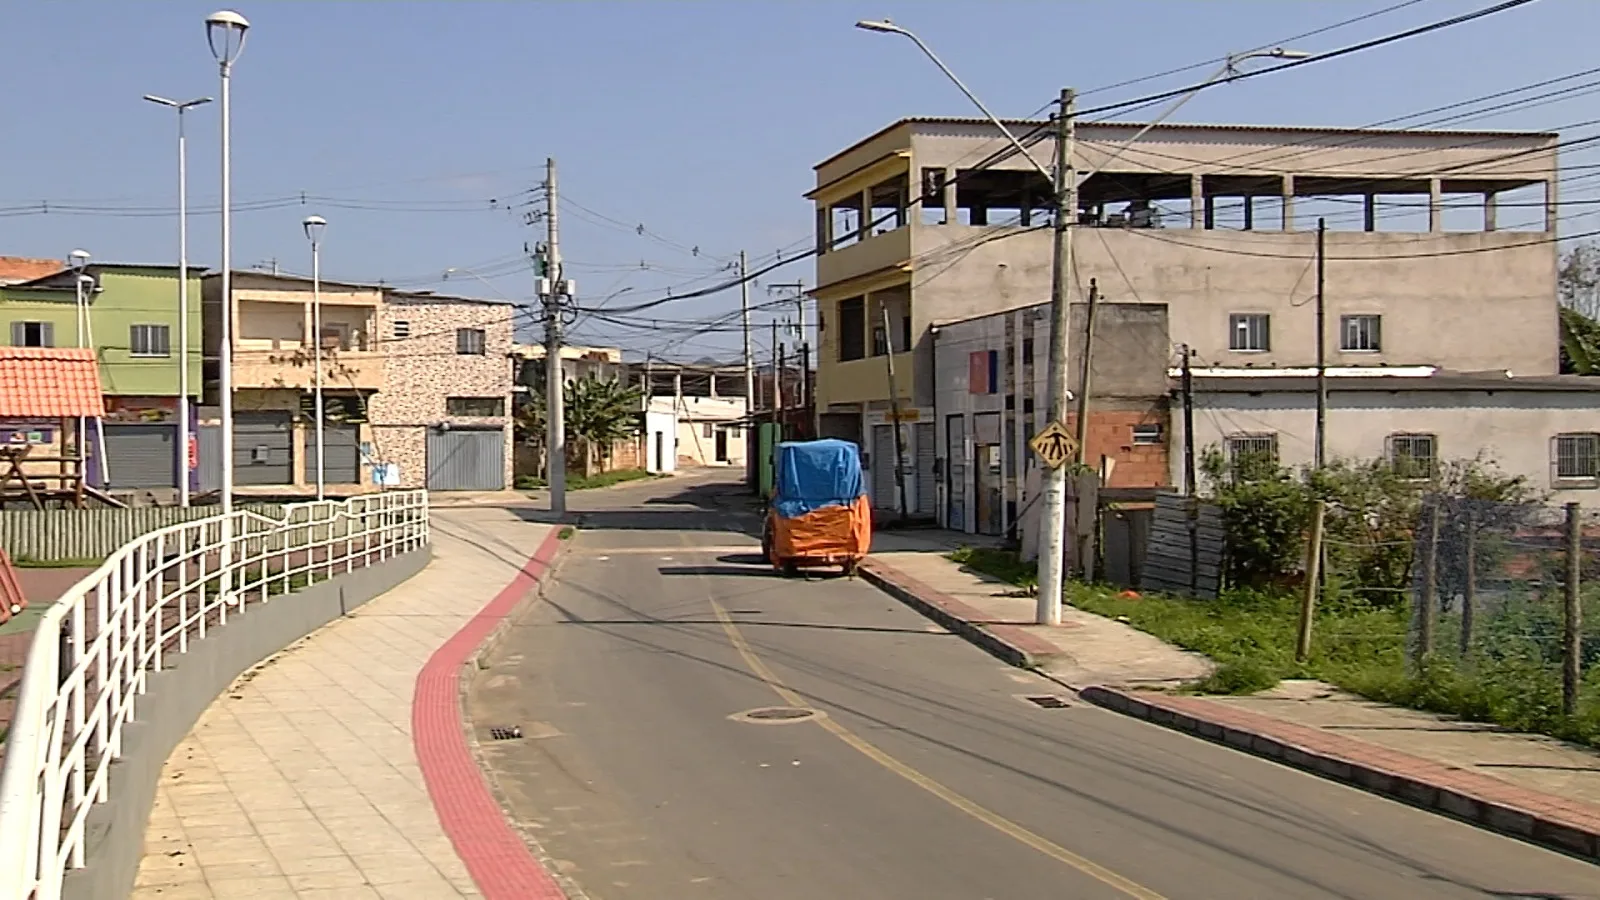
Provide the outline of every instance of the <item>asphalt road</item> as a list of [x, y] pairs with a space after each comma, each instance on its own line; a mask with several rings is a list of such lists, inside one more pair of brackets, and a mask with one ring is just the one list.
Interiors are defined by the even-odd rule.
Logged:
[[[574, 499], [595, 509], [548, 591], [547, 601], [530, 606], [476, 677], [467, 702], [488, 768], [511, 815], [583, 897], [742, 900], [1031, 900], [1037, 898], [1600, 898], [1600, 868], [1077, 702], [1054, 683], [1007, 667], [861, 582], [838, 579], [784, 580], [759, 563], [752, 517], [720, 505], [713, 485], [675, 481]], [[739, 714], [774, 706], [808, 711], [808, 719], [752, 721]], [[492, 741], [488, 728], [518, 724], [522, 740]], [[1040, 708], [1027, 695], [1063, 696], [1067, 708]]]

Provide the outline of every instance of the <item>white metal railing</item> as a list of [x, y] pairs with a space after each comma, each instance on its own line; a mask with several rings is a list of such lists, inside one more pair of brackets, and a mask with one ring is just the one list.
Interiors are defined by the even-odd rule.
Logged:
[[107, 799], [110, 763], [120, 756], [123, 727], [133, 719], [149, 673], [163, 670], [170, 655], [180, 654], [256, 602], [426, 546], [430, 539], [426, 491], [393, 491], [336, 502], [322, 501], [286, 506], [280, 519], [245, 510], [162, 528], [126, 544], [70, 590], [41, 617], [28, 654], [0, 770], [0, 845], [12, 861], [0, 866], [0, 900], [58, 900], [66, 872], [85, 865], [85, 826], [91, 808]]

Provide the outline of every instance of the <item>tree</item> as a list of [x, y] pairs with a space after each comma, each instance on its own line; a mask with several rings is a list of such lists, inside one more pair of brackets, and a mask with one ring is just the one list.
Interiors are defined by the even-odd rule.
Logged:
[[597, 449], [609, 447], [617, 441], [637, 435], [640, 431], [642, 390], [636, 387], [624, 387], [615, 379], [603, 380], [591, 376], [567, 382], [564, 391], [564, 421], [568, 437], [581, 445], [583, 472], [586, 477], [592, 474]]
[[1600, 246], [1592, 242], [1584, 242], [1575, 245], [1562, 255], [1558, 267], [1558, 299], [1562, 307], [1576, 311], [1591, 320], [1600, 319]]

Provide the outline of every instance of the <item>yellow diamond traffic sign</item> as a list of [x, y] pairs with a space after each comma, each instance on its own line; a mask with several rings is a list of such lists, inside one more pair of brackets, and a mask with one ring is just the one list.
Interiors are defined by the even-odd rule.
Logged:
[[1077, 449], [1077, 442], [1061, 423], [1052, 421], [1029, 441], [1030, 447], [1048, 468], [1055, 469], [1062, 467], [1072, 458]]

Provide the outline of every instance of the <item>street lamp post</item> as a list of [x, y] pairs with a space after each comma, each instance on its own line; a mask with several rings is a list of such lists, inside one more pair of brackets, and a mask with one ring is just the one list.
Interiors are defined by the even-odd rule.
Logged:
[[178, 403], [179, 503], [182, 508], [190, 506], [190, 450], [192, 429], [189, 402], [189, 325], [187, 239], [187, 183], [185, 115], [187, 110], [211, 102], [211, 98], [204, 97], [186, 101], [177, 101], [149, 94], [142, 99], [176, 110], [178, 138], [179, 252], [179, 321], [178, 328], [179, 356]]
[[312, 325], [314, 353], [314, 395], [316, 474], [316, 498], [320, 501], [325, 499], [324, 418], [323, 368], [322, 363], [323, 348], [320, 300], [320, 255], [321, 237], [327, 221], [321, 216], [312, 215], [303, 221], [303, 229], [311, 244], [313, 293], [312, 309], [313, 321]]
[[233, 508], [234, 434], [232, 386], [233, 299], [231, 293], [231, 107], [230, 86], [232, 66], [242, 52], [249, 22], [237, 12], [221, 10], [206, 17], [208, 44], [219, 66], [221, 137], [221, 252], [220, 295], [222, 308], [219, 350], [219, 407], [221, 435], [221, 456], [220, 501], [223, 514], [231, 513]]
[[[75, 303], [75, 346], [81, 349], [88, 346], [89, 331], [87, 291], [92, 288], [94, 278], [85, 272], [91, 256], [86, 250], [75, 249], [68, 254], [69, 267], [74, 271]], [[77, 421], [76, 445], [80, 466], [79, 477], [84, 478], [87, 455], [87, 417], [80, 416]], [[103, 457], [104, 451], [103, 445], [99, 454]]]

